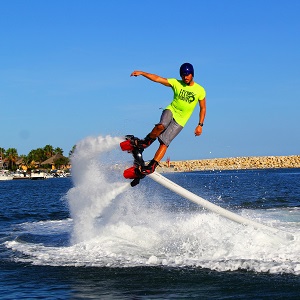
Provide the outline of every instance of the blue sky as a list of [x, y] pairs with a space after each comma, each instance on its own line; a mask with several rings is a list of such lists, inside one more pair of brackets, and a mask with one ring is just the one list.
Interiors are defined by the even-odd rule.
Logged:
[[[193, 132], [198, 120], [198, 106], [187, 125], [171, 145], [166, 156], [174, 160], [245, 156], [284, 155], [299, 155], [300, 147], [299, 103], [300, 97], [300, 0], [230, 0], [190, 1], [166, 0], [99, 1], [53, 0], [49, 1], [29, 0], [2, 0], [0, 4], [0, 98], [1, 103], [0, 134], [0, 147], [17, 149], [19, 154], [28, 154], [30, 150], [50, 144], [55, 147], [61, 147], [66, 155], [78, 141], [88, 136], [134, 134], [143, 138], [158, 121], [162, 110], [172, 99], [172, 90], [141, 77], [129, 77], [132, 70], [142, 70], [169, 78], [179, 77], [178, 68], [184, 62], [191, 62], [195, 69], [195, 81], [205, 87], [207, 94], [207, 114], [202, 137], [195, 137]], [[148, 150], [149, 157], [156, 149], [156, 144]]]

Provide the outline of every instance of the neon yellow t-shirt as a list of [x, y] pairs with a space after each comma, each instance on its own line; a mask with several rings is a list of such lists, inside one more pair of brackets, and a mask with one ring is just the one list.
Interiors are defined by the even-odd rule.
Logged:
[[178, 124], [184, 127], [190, 117], [196, 106], [198, 102], [204, 99], [206, 95], [205, 89], [201, 86], [195, 82], [192, 86], [187, 85], [181, 80], [172, 78], [166, 80], [170, 83], [174, 93], [174, 97], [172, 103], [165, 108], [172, 111], [173, 117]]

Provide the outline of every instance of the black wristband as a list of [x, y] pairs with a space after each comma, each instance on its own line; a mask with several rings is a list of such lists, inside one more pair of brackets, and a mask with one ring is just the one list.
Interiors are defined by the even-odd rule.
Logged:
[[202, 127], [203, 127], [204, 124], [199, 122], [198, 125]]

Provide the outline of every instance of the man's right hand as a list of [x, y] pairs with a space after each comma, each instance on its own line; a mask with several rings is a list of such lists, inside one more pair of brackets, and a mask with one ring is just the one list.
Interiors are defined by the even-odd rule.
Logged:
[[133, 71], [130, 76], [134, 76], [136, 77], [141, 75], [150, 80], [164, 85], [170, 87], [171, 87], [167, 79], [157, 75], [149, 73], [142, 71]]
[[130, 76], [136, 76], [134, 77], [141, 75], [142, 75], [143, 72], [141, 71], [133, 71]]

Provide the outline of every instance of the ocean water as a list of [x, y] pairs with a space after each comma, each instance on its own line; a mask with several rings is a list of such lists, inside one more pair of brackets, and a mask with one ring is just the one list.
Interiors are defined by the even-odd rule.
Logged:
[[123, 169], [131, 163], [131, 156], [119, 150], [120, 137], [88, 137], [77, 145], [77, 150], [73, 158], [73, 178], [57, 178], [40, 181], [21, 180], [0, 182], [0, 299], [300, 299], [300, 169], [232, 171], [216, 171], [181, 173], [165, 173], [164, 176], [209, 201], [244, 217], [290, 234], [291, 239], [236, 223], [209, 211], [177, 195], [146, 177], [135, 189], [122, 176]]

